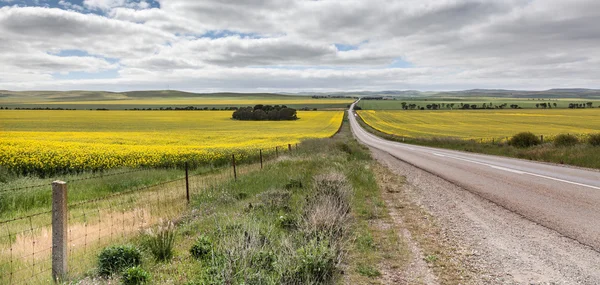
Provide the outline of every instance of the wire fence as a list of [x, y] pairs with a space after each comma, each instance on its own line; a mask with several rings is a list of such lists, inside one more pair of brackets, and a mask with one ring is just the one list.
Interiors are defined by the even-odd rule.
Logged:
[[[188, 215], [196, 215], [198, 210], [190, 211], [190, 200], [207, 190], [218, 191], [215, 187], [233, 181], [249, 173], [259, 171], [280, 156], [289, 153], [298, 145], [279, 146], [273, 151], [260, 151], [260, 156], [255, 160], [247, 160], [242, 164], [237, 163], [235, 154], [231, 154], [231, 166], [207, 170], [202, 168], [190, 168], [165, 170], [155, 169], [140, 169], [76, 177], [66, 181], [68, 192], [67, 209], [67, 258], [68, 278], [76, 278], [94, 269], [98, 252], [103, 248], [111, 244], [128, 241], [163, 220], [176, 220]], [[0, 284], [47, 284], [52, 282], [52, 255], [54, 246], [52, 229], [53, 217], [51, 184], [36, 185], [5, 189], [0, 192]], [[99, 190], [100, 194], [88, 193]]]

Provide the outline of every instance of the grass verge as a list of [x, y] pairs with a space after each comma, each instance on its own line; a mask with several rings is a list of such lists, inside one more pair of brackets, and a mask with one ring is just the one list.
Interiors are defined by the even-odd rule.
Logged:
[[568, 146], [557, 146], [552, 143], [547, 143], [525, 148], [520, 148], [508, 145], [505, 141], [494, 143], [482, 143], [472, 140], [465, 140], [449, 138], [415, 138], [403, 137], [382, 132], [365, 123], [362, 118], [358, 115], [357, 120], [364, 129], [371, 133], [388, 140], [418, 145], [456, 150], [509, 157], [577, 166], [582, 167], [600, 169], [600, 147], [587, 144], [579, 144]]
[[[296, 151], [281, 157], [277, 162], [267, 165], [264, 169], [238, 177], [238, 181], [227, 181], [210, 187], [194, 195], [190, 215], [175, 221], [175, 241], [170, 261], [158, 261], [147, 246], [146, 234], [141, 234], [131, 242], [143, 249], [142, 268], [147, 271], [153, 283], [186, 284], [340, 284], [349, 282], [353, 284], [386, 283], [386, 272], [400, 268], [407, 259], [403, 244], [390, 219], [373, 171], [374, 163], [366, 149], [352, 139], [349, 129], [347, 125], [332, 139], [312, 140], [303, 142]], [[78, 282], [84, 283], [108, 283], [120, 278], [100, 279], [91, 270], [89, 276]]]

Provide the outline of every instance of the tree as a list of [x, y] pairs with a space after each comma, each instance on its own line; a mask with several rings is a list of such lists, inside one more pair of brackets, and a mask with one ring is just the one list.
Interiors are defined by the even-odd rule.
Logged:
[[282, 108], [279, 112], [279, 119], [282, 120], [296, 120], [297, 118], [296, 110], [295, 109], [287, 108]]
[[593, 102], [587, 102], [586, 104], [588, 108], [592, 108], [593, 104]]
[[255, 109], [252, 113], [252, 119], [255, 120], [259, 120], [257, 121], [263, 120], [267, 120], [268, 118], [268, 116], [266, 112], [261, 109]]

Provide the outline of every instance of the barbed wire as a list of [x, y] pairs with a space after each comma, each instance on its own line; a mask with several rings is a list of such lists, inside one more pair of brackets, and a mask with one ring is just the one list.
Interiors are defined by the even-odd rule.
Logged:
[[17, 217], [10, 219], [2, 221], [0, 221], [0, 225], [15, 221], [22, 220], [39, 216], [45, 214], [49, 214], [53, 211], [52, 210], [48, 210], [48, 211], [39, 212], [34, 214], [29, 214], [31, 215]]
[[[186, 213], [189, 206], [184, 189], [191, 185], [190, 192], [198, 193], [211, 187], [234, 179], [230, 166], [225, 166], [212, 171], [187, 175], [188, 181], [183, 177], [142, 186], [100, 197], [68, 204], [69, 211], [73, 211], [73, 215], [68, 215], [68, 262], [79, 267], [73, 271], [74, 275], [80, 273], [88, 267], [85, 257], [117, 239], [124, 239], [141, 230], [151, 227], [164, 218], [184, 217], [193, 213]], [[50, 280], [50, 259], [52, 249], [44, 240], [43, 228], [52, 228], [52, 224], [45, 220], [32, 219], [45, 214], [50, 218], [51, 210], [49, 210], [0, 222], [0, 226], [7, 228], [8, 236], [0, 236], [4, 239], [8, 237], [10, 253], [10, 259], [2, 260], [8, 270], [3, 280], [13, 284], [34, 282], [34, 280]], [[275, 161], [277, 157], [294, 149], [298, 149], [297, 145], [289, 144], [285, 146], [279, 146], [272, 151], [264, 154], [265, 163]], [[263, 169], [256, 159], [243, 159], [237, 174], [242, 175]], [[31, 239], [31, 243], [24, 252], [13, 255], [12, 239], [18, 236], [25, 236]], [[124, 174], [145, 170], [144, 169], [70, 180], [66, 182], [71, 182]], [[104, 202], [125, 195], [133, 195], [131, 199], [127, 198]], [[8, 223], [23, 220], [14, 226]], [[173, 186], [161, 187], [172, 183]], [[90, 208], [89, 204], [96, 204]], [[19, 261], [26, 261], [23, 265]], [[134, 207], [129, 209], [127, 205]]]
[[[141, 169], [137, 169], [126, 171], [113, 173], [96, 175], [92, 176], [74, 179], [64, 179], [65, 182], [75, 182], [94, 179], [98, 179], [101, 178], [114, 176], [127, 174], [144, 171], [148, 170], [148, 168], [139, 168]], [[52, 184], [52, 182], [47, 182], [47, 183], [35, 185], [12, 188], [0, 190], [0, 193], [11, 192], [36, 188], [53, 185]], [[57, 179], [51, 179], [54, 180], [59, 180]]]

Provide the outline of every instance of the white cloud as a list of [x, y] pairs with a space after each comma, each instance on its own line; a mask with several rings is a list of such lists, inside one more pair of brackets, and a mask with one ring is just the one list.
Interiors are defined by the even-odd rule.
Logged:
[[[333, 1], [277, 0], [160, 0], [160, 8], [150, 8], [148, 1], [112, 0], [85, 0], [82, 8], [63, 0], [58, 4], [69, 10], [23, 7], [0, 7], [0, 62], [5, 68], [0, 84], [0, 89], [54, 88], [59, 89], [108, 89], [112, 90], [164, 88], [167, 84], [189, 90], [260, 90], [389, 89], [546, 88], [559, 86], [600, 87], [596, 79], [600, 77], [600, 29], [594, 28], [600, 16], [600, 2], [593, 0], [417, 0], [395, 1], [377, 0]], [[95, 72], [113, 69], [119, 69], [119, 77], [115, 79], [87, 80], [51, 80], [50, 74], [71, 71]], [[51, 56], [62, 50], [83, 50], [92, 56], [68, 57]], [[412, 68], [392, 68], [386, 67], [399, 58], [409, 62]], [[354, 50], [338, 51], [333, 44], [357, 46]], [[102, 11], [106, 16], [78, 12], [82, 9]], [[199, 37], [205, 35], [223, 34], [221, 38]], [[8, 66], [17, 76], [5, 76]], [[105, 58], [117, 59], [119, 63], [115, 64]]]

